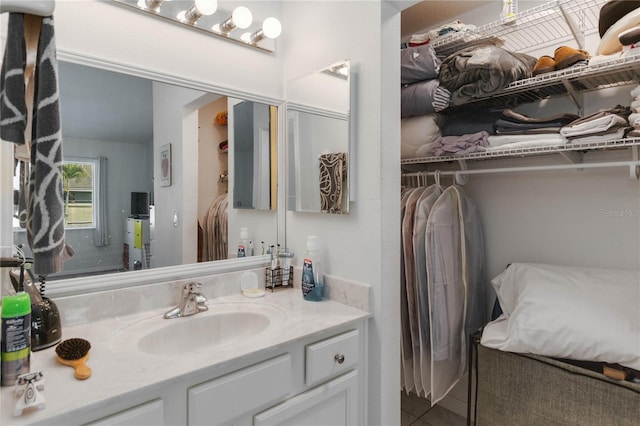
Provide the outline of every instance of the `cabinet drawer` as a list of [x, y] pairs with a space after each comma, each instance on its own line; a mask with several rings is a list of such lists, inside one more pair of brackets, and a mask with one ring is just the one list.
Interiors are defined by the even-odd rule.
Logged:
[[220, 378], [192, 387], [188, 390], [188, 425], [221, 425], [241, 415], [252, 411], [263, 405], [280, 401], [292, 391], [292, 362], [290, 354], [285, 354], [229, 374]]
[[314, 384], [341, 373], [357, 365], [359, 358], [359, 333], [357, 329], [346, 333], [306, 346], [306, 357], [305, 380], [306, 384], [310, 385]]
[[164, 424], [164, 406], [162, 400], [158, 399], [117, 413], [103, 418], [99, 420], [86, 424], [86, 426], [121, 425], [140, 425], [159, 426]]

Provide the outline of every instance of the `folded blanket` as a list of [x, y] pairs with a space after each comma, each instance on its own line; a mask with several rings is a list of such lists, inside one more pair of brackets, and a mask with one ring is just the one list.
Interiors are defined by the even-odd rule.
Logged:
[[501, 114], [501, 119], [514, 123], [541, 124], [547, 124], [556, 125], [556, 123], [564, 123], [561, 125], [567, 125], [580, 118], [577, 114], [565, 113], [544, 117], [531, 117], [521, 113], [519, 113], [510, 109], [504, 109]]
[[458, 136], [448, 136], [440, 138], [434, 145], [432, 152], [434, 156], [443, 156], [455, 154], [464, 154], [485, 151], [485, 147], [489, 145], [488, 139], [489, 133], [482, 131], [477, 133]]
[[622, 139], [625, 137], [625, 133], [630, 129], [626, 126], [622, 126], [617, 128], [595, 134], [591, 134], [573, 138], [569, 139], [569, 143], [586, 143], [607, 142]]
[[433, 80], [428, 80], [402, 86], [401, 89], [401, 117], [404, 118], [414, 116], [426, 115], [435, 112], [433, 104], [436, 91], [439, 85], [439, 81], [435, 79]]
[[490, 145], [487, 149], [487, 151], [496, 151], [505, 149], [520, 148], [528, 148], [550, 146], [559, 146], [567, 143], [567, 139], [558, 133], [545, 135], [503, 135], [489, 136], [488, 141]]
[[452, 136], [476, 133], [481, 131], [485, 131], [490, 134], [495, 134], [495, 121], [500, 118], [500, 113], [491, 111], [486, 109], [469, 109], [462, 112], [458, 112], [444, 115], [446, 121], [441, 126], [442, 136]]
[[511, 52], [500, 47], [491, 45], [479, 45], [463, 49], [447, 57], [441, 65], [439, 78], [440, 84], [452, 92], [452, 101], [453, 105], [459, 105], [474, 99], [486, 97], [500, 91], [514, 81], [531, 77], [533, 68], [538, 60], [534, 57], [524, 54]]
[[408, 84], [426, 80], [434, 79], [438, 77], [441, 61], [436, 55], [435, 51], [432, 45], [428, 44], [407, 48], [401, 50], [401, 84]]
[[630, 107], [623, 107], [618, 105], [614, 108], [606, 110], [601, 110], [589, 115], [574, 121], [569, 125], [562, 128], [560, 133], [568, 138], [583, 136], [603, 132], [609, 129], [628, 125], [628, 118], [630, 114]]

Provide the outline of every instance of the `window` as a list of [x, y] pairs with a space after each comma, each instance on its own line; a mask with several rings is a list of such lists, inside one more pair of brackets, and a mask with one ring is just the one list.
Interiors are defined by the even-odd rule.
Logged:
[[[63, 161], [63, 170], [62, 174], [63, 182], [63, 191], [65, 226], [66, 229], [75, 228], [94, 228], [96, 224], [97, 196], [97, 160], [91, 159], [70, 159]], [[19, 218], [18, 195], [20, 188], [20, 171], [21, 163], [19, 163], [14, 176], [13, 186], [14, 190], [14, 211], [13, 224], [14, 228], [20, 228]]]

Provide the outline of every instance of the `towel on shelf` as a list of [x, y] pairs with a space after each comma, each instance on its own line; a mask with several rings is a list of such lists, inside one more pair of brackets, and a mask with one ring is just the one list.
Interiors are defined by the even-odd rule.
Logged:
[[589, 115], [576, 120], [560, 130], [561, 134], [569, 139], [598, 134], [605, 132], [615, 132], [619, 127], [628, 127], [628, 120], [630, 113], [630, 108], [618, 105], [614, 108], [605, 110], [601, 110]]
[[320, 183], [321, 211], [329, 213], [342, 213], [342, 195], [343, 184], [347, 178], [347, 153], [329, 153], [320, 155], [319, 159]]
[[[30, 169], [27, 196], [27, 236], [34, 258], [34, 272], [40, 275], [60, 272], [64, 258], [64, 211], [62, 169], [62, 144], [59, 109], [57, 66], [53, 21], [53, 17], [36, 17], [12, 12], [9, 16], [7, 46], [5, 52], [1, 77], [0, 102], [2, 106], [2, 119], [0, 123], [2, 139], [21, 145], [30, 145]], [[38, 32], [36, 25], [40, 25], [33, 81], [34, 88], [32, 120], [29, 126], [28, 104], [31, 100], [28, 95], [30, 88], [25, 89], [25, 75], [29, 77], [27, 62], [29, 43], [23, 40]]]

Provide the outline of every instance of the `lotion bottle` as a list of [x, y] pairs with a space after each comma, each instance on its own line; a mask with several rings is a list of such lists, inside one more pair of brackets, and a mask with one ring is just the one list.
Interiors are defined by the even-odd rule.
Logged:
[[308, 236], [303, 265], [301, 286], [304, 299], [310, 301], [321, 301], [323, 297], [324, 283], [324, 277], [322, 272], [321, 249], [318, 237], [314, 236]]
[[249, 247], [248, 234], [248, 228], [246, 227], [241, 227], [240, 230], [240, 239], [238, 244], [237, 255], [238, 258], [242, 257], [246, 257], [248, 254]]

